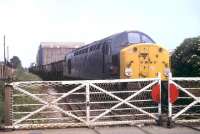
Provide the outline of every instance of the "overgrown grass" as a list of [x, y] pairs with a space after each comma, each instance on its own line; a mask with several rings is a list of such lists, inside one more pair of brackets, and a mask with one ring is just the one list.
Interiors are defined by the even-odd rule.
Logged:
[[15, 81], [38, 81], [43, 80], [41, 78], [34, 74], [30, 73], [26, 71], [22, 68], [18, 68], [16, 71]]

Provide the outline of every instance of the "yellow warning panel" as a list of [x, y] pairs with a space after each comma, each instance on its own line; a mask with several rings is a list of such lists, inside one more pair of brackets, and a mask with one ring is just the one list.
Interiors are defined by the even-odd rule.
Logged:
[[120, 55], [120, 77], [121, 79], [132, 78], [154, 78], [158, 76], [158, 73], [161, 73], [162, 80], [166, 80], [167, 78], [167, 74], [169, 71], [170, 66], [169, 65], [169, 52], [165, 49], [160, 46], [161, 45], [155, 44], [149, 44], [144, 43], [140, 44], [133, 44], [121, 50]]

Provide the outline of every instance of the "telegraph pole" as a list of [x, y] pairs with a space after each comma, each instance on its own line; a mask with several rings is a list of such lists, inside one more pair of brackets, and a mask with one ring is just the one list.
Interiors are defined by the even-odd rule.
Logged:
[[4, 36], [4, 63], [6, 66], [6, 52], [5, 39], [5, 34]]
[[5, 34], [4, 36], [4, 41], [3, 45], [4, 49], [4, 58], [3, 71], [3, 79], [5, 79], [6, 75], [6, 59], [5, 46]]
[[7, 58], [7, 63], [9, 63], [9, 46], [7, 46], [7, 55], [6, 60]]

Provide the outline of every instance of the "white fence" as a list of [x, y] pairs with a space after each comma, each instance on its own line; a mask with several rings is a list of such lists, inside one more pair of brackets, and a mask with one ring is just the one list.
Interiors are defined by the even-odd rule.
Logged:
[[34, 128], [57, 127], [80, 126], [93, 126], [104, 125], [127, 124], [142, 123], [144, 122], [149, 123], [157, 121], [159, 116], [161, 115], [161, 104], [158, 104], [152, 100], [151, 93], [153, 87], [158, 83], [161, 88], [161, 78], [153, 78], [151, 79], [139, 79], [117, 80], [109, 80], [75, 81], [42, 81], [20, 82], [15, 82], [10, 84], [12, 87], [11, 92], [12, 92], [10, 100], [12, 100], [10, 106], [11, 107], [10, 111], [12, 116], [10, 116], [11, 123], [5, 127], [18, 128]]
[[[172, 120], [173, 121], [177, 123], [185, 123], [200, 122], [200, 78], [188, 78], [190, 77], [182, 78], [175, 78], [169, 77], [168, 88], [168, 105], [169, 103], [168, 110], [168, 115]], [[172, 97], [169, 97], [175, 95], [174, 92], [178, 93], [178, 97], [176, 101], [173, 104], [172, 101]], [[176, 87], [170, 90], [170, 85]], [[176, 90], [178, 91], [173, 91]]]

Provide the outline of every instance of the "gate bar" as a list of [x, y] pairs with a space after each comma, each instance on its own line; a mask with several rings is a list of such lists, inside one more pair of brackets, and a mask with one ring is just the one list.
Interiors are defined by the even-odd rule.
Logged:
[[99, 90], [103, 92], [104, 92], [112, 97], [113, 97], [118, 100], [121, 101], [121, 102], [115, 105], [109, 109], [102, 113], [91, 121], [93, 122], [105, 115], [114, 109], [118, 107], [124, 103], [130, 106], [131, 107], [132, 107], [143, 113], [144, 113], [150, 116], [155, 119], [159, 119], [157, 117], [145, 111], [140, 108], [135, 106], [132, 104], [128, 102], [126, 101], [128, 101], [142, 92], [152, 86], [158, 82], [159, 81], [155, 81], [153, 82], [148, 85], [144, 87], [136, 93], [135, 93], [132, 95], [128, 97], [124, 100], [116, 96], [111, 93], [110, 93], [107, 91], [106, 91], [103, 89], [91, 83], [90, 84], [90, 85]]

